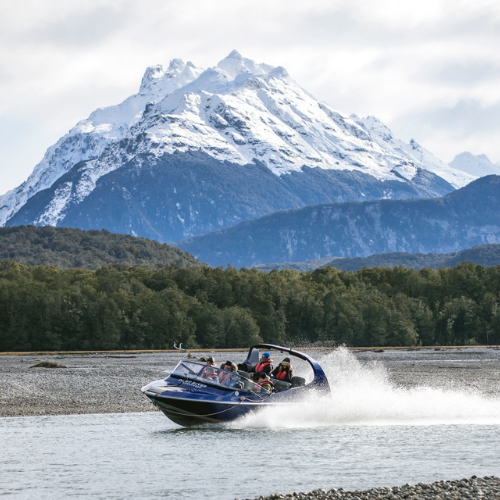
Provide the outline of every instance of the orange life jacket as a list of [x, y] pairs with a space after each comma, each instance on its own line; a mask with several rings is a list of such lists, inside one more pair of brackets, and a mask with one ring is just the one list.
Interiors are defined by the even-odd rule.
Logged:
[[258, 373], [259, 373], [267, 366], [271, 364], [272, 360], [269, 359], [263, 362], [259, 361], [256, 366], [255, 368], [255, 372]]

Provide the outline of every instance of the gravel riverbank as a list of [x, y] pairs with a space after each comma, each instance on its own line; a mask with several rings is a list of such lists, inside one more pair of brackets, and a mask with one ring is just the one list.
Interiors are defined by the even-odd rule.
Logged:
[[288, 494], [275, 494], [266, 497], [260, 496], [258, 500], [296, 499], [305, 500], [374, 500], [378, 499], [397, 500], [428, 500], [441, 499], [445, 500], [460, 499], [483, 499], [487, 500], [500, 499], [500, 478], [493, 476], [479, 478], [473, 476], [469, 479], [464, 479], [453, 481], [440, 481], [429, 484], [418, 483], [414, 485], [407, 484], [403, 486], [375, 488], [361, 491], [345, 491], [341, 488], [328, 490], [321, 489], [310, 492], [304, 492]]
[[[115, 413], [155, 411], [153, 406], [143, 395], [139, 389], [147, 383], [164, 377], [163, 370], [172, 368], [181, 360], [187, 357], [185, 352], [130, 354], [126, 353], [92, 354], [0, 356], [0, 413], [1, 417], [93, 413]], [[449, 388], [465, 388], [496, 397], [500, 396], [500, 350], [495, 348], [458, 348], [454, 349], [398, 350], [377, 350], [353, 351], [355, 357], [363, 364], [379, 363], [385, 366], [393, 383], [402, 387], [423, 386]], [[239, 352], [219, 352], [193, 353], [197, 357], [214, 355], [218, 363], [230, 358], [238, 362], [245, 360], [246, 349]], [[36, 363], [51, 362], [66, 366], [64, 368], [32, 368]], [[312, 356], [320, 360], [329, 355], [329, 351], [310, 351]]]

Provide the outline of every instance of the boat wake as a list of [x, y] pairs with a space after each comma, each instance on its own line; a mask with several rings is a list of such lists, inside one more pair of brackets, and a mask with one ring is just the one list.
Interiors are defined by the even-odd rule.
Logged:
[[353, 425], [357, 426], [428, 425], [500, 425], [500, 399], [489, 397], [471, 389], [446, 389], [423, 386], [410, 388], [398, 386], [391, 382], [386, 367], [377, 363], [363, 366], [348, 349], [340, 349], [319, 360], [326, 373], [332, 389], [331, 395], [327, 396], [312, 395], [296, 403], [285, 406], [268, 407], [226, 425], [231, 428], [310, 428]]

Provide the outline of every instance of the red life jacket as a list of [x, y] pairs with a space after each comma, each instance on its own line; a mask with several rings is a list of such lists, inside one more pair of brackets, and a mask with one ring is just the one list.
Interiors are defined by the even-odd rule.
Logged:
[[259, 361], [256, 366], [255, 369], [255, 373], [259, 373], [260, 372], [267, 366], [271, 364], [272, 360], [269, 359], [263, 362]]
[[281, 370], [277, 372], [274, 377], [275, 379], [282, 380], [286, 377], [287, 373], [287, 370]]
[[272, 391], [273, 387], [273, 383], [269, 380], [265, 380], [263, 381], [258, 383], [258, 385], [264, 388], [263, 386], [267, 384], [271, 385], [269, 389], [264, 389], [267, 390]]

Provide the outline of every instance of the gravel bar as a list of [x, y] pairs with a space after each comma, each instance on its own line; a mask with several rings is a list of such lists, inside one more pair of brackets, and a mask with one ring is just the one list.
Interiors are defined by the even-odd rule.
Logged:
[[328, 490], [320, 489], [309, 492], [305, 492], [286, 494], [273, 494], [267, 497], [261, 496], [257, 500], [276, 500], [280, 499], [323, 500], [373, 500], [377, 499], [400, 500], [429, 500], [440, 499], [444, 500], [461, 499], [500, 499], [500, 478], [493, 476], [488, 476], [480, 478], [473, 476], [469, 479], [447, 481], [443, 480], [428, 484], [419, 483], [415, 485], [406, 484], [403, 486], [374, 488], [360, 491], [345, 491], [341, 488]]
[[[157, 353], [112, 353], [0, 356], [0, 417], [6, 417], [75, 414], [140, 412], [155, 411], [154, 407], [141, 392], [141, 387], [152, 381], [165, 377], [164, 370], [173, 368], [181, 360], [193, 355], [192, 359], [213, 355], [218, 363], [230, 359], [240, 362], [246, 358], [247, 349], [230, 353], [213, 351], [199, 352], [191, 354], [183, 352]], [[382, 350], [351, 351], [362, 364], [382, 363], [387, 369], [391, 381], [399, 387], [425, 386], [452, 389], [465, 388], [494, 397], [500, 397], [500, 350], [496, 348], [478, 348]], [[330, 351], [313, 350], [309, 353], [318, 360], [327, 355]], [[66, 368], [32, 367], [43, 362], [60, 364]]]
[[[0, 356], [0, 417], [111, 413], [142, 412], [158, 411], [141, 392], [141, 388], [150, 382], [166, 377], [165, 370], [174, 368], [179, 361], [187, 358], [186, 353], [172, 353], [140, 354], [118, 354], [44, 355]], [[65, 368], [33, 367], [43, 362], [55, 363]], [[246, 351], [237, 354], [238, 359], [245, 357]], [[222, 362], [228, 354], [215, 357]], [[202, 357], [203, 353], [196, 353], [195, 357]], [[206, 355], [216, 355], [208, 350]]]

